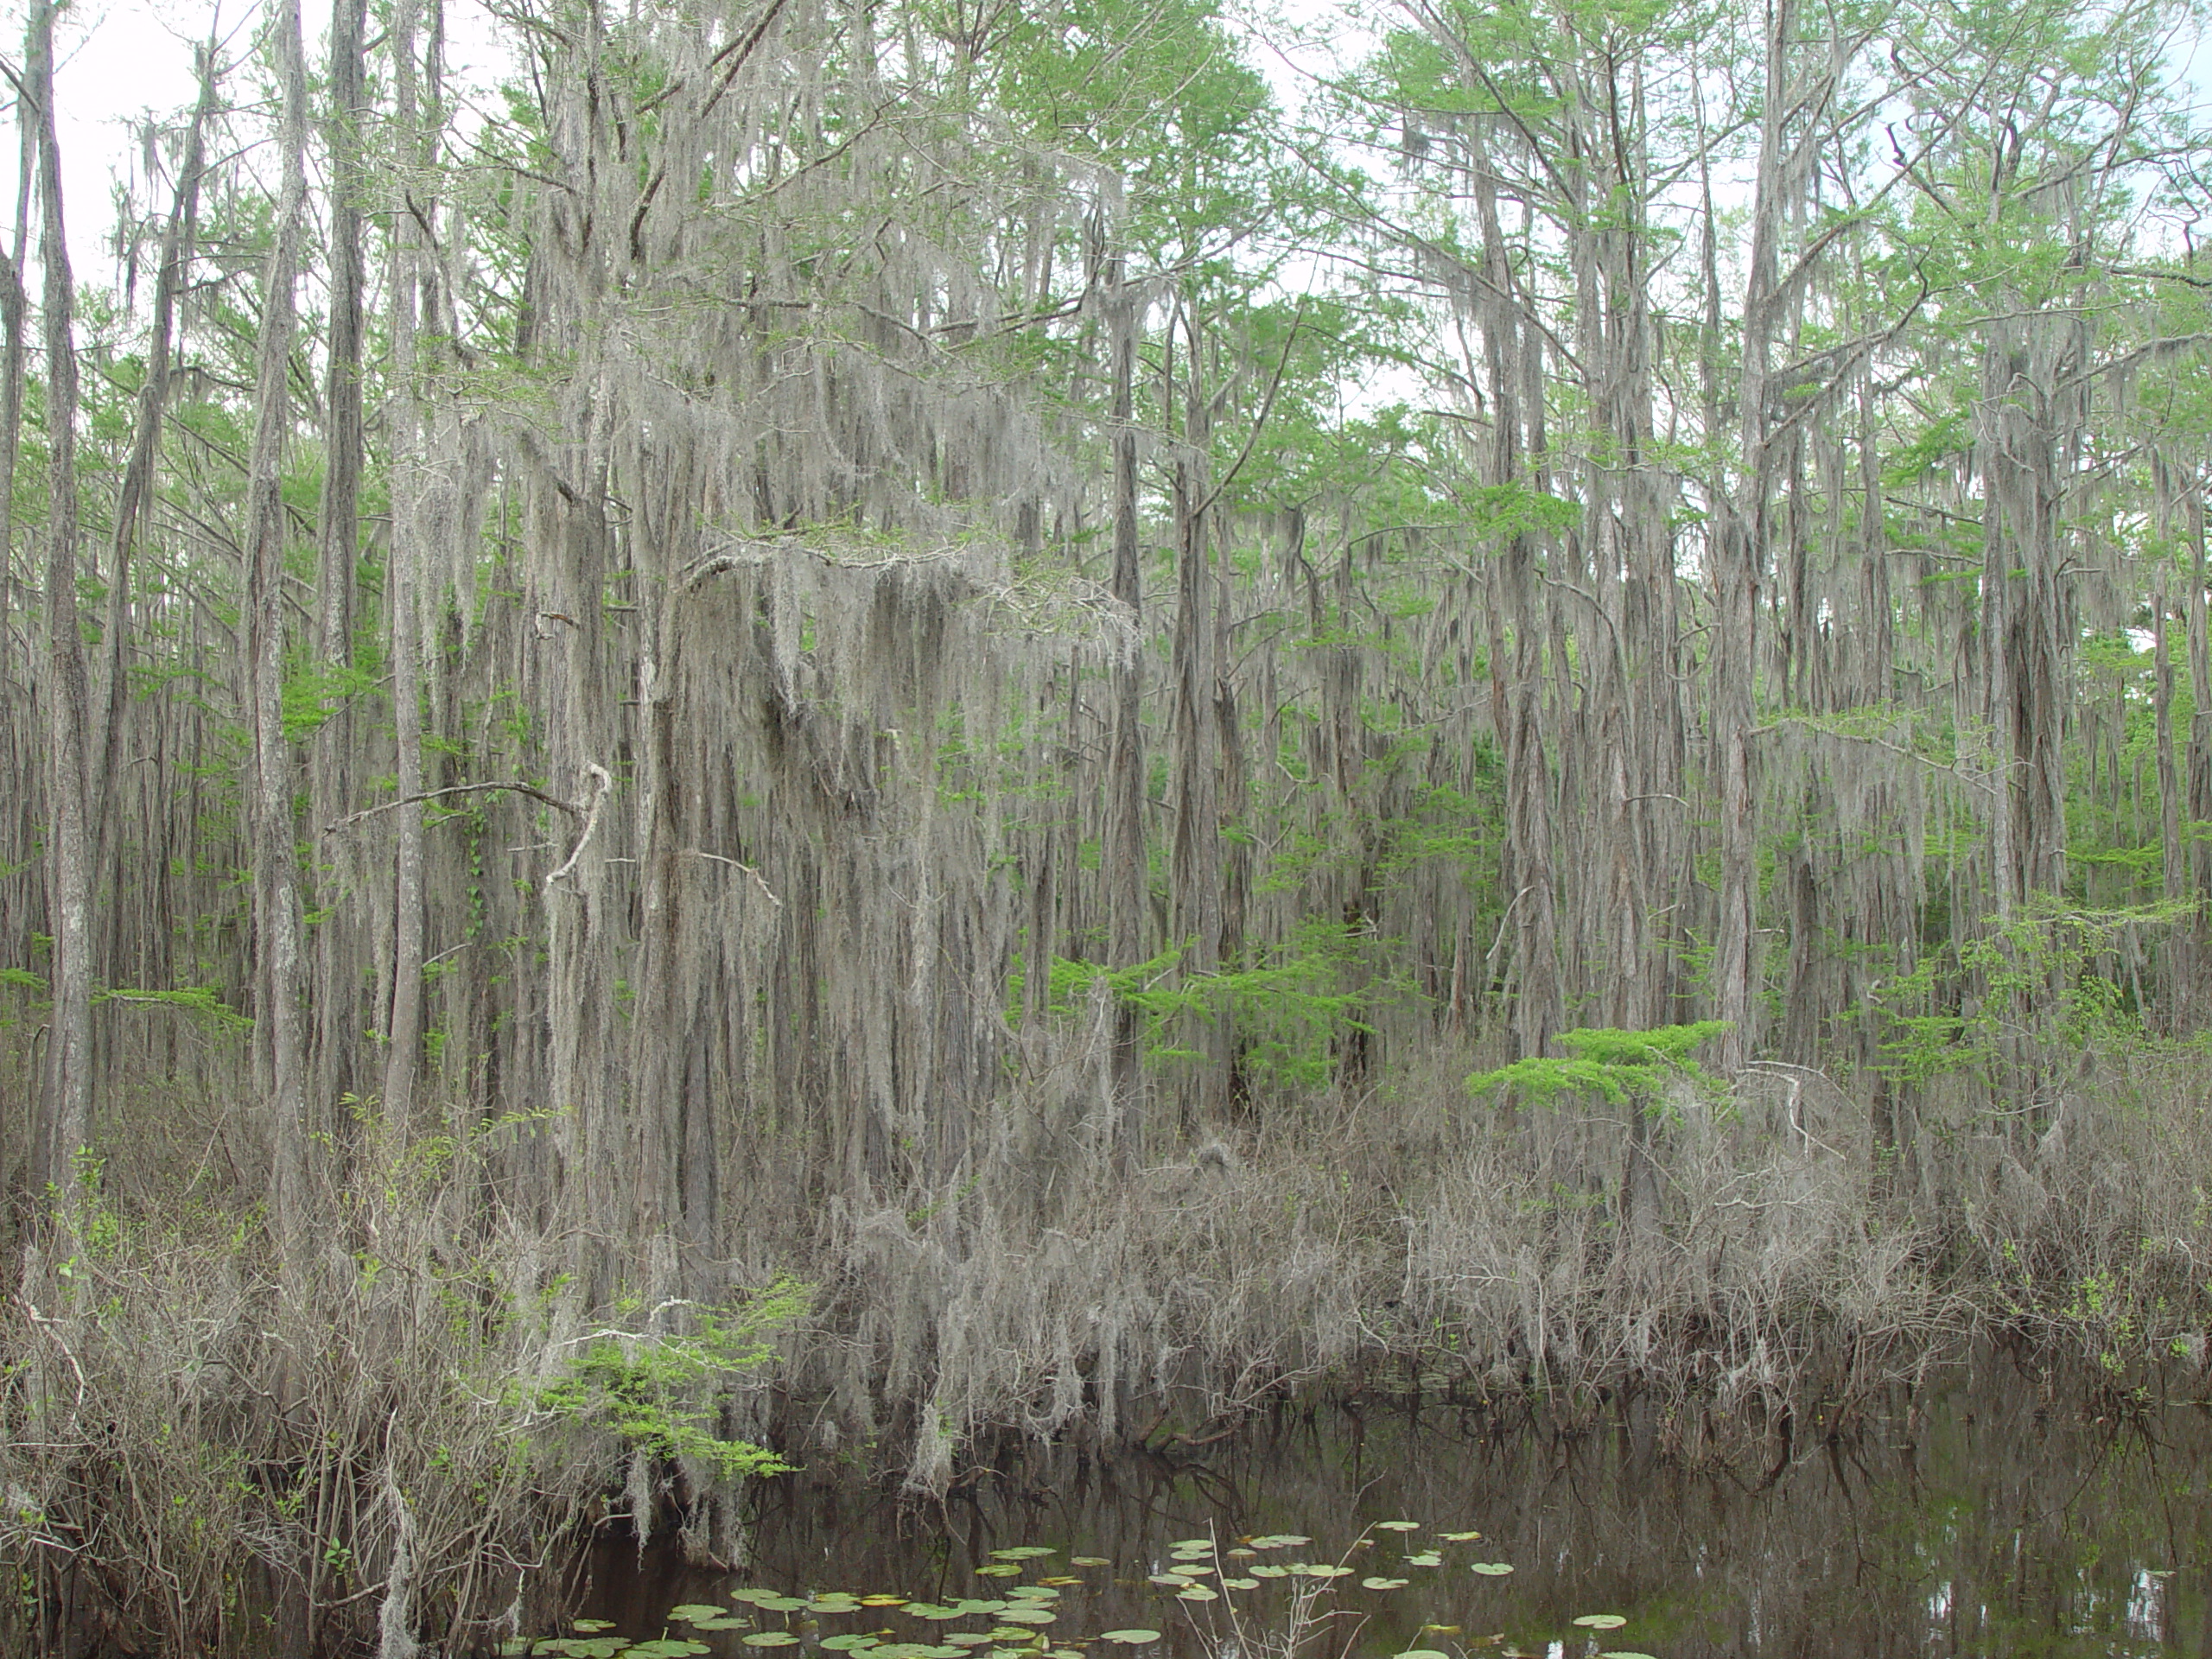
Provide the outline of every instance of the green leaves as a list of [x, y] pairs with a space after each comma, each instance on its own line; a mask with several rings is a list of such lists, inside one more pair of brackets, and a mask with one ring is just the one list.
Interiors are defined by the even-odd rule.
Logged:
[[1689, 1056], [1690, 1051], [1729, 1028], [1726, 1021], [1707, 1020], [1639, 1031], [1592, 1027], [1560, 1033], [1554, 1041], [1569, 1051], [1567, 1058], [1533, 1057], [1467, 1078], [1467, 1088], [1477, 1094], [1512, 1088], [1547, 1103], [1563, 1093], [1596, 1094], [1616, 1105], [1646, 1100], [1666, 1082], [1679, 1079], [1710, 1085], [1713, 1081]]

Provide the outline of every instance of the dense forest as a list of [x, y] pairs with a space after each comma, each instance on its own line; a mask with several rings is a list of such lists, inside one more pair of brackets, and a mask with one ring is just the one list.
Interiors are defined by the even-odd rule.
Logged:
[[[66, 201], [54, 67], [79, 35], [56, 0], [32, 0], [8, 81], [20, 144], [0, 291], [0, 1170], [6, 1183], [0, 1544], [41, 1642], [289, 1653], [493, 1645], [582, 1522], [614, 1516], [728, 1554], [766, 1453], [885, 1468], [933, 1495], [987, 1467], [995, 1433], [1097, 1449], [1204, 1433], [1287, 1389], [1376, 1376], [1561, 1408], [1623, 1389], [1751, 1409], [1811, 1383], [1849, 1392], [1991, 1329], [2082, 1349], [2117, 1376], [2204, 1353], [2212, 1236], [2204, 1012], [2212, 982], [2212, 695], [2205, 508], [2212, 472], [2212, 152], [2181, 76], [2192, 14], [2170, 1], [1376, 0], [1328, 22], [1233, 17], [1208, 0], [488, 0], [504, 58], [471, 79], [450, 68], [445, 0], [338, 0], [318, 41], [290, 0], [205, 21], [193, 105], [147, 120], [114, 202]], [[112, 215], [114, 271], [73, 270], [69, 226]], [[1716, 1419], [1682, 1413], [1673, 1449], [1697, 1458]]]

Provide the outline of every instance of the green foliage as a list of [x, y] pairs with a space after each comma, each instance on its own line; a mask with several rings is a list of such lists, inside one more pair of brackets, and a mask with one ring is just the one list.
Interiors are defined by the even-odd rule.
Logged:
[[212, 1031], [241, 1033], [252, 1028], [253, 1020], [223, 1001], [219, 987], [202, 985], [157, 990], [112, 988], [95, 991], [92, 999], [94, 1002], [118, 1002], [156, 1005], [179, 1010]]
[[729, 1379], [770, 1362], [773, 1351], [765, 1337], [803, 1317], [810, 1303], [810, 1287], [788, 1278], [779, 1280], [741, 1306], [717, 1311], [682, 1304], [690, 1328], [684, 1335], [604, 1331], [586, 1341], [559, 1377], [538, 1389], [534, 1402], [538, 1409], [576, 1427], [612, 1435], [625, 1446], [660, 1460], [685, 1459], [702, 1464], [728, 1478], [784, 1472], [791, 1467], [771, 1451], [750, 1442], [721, 1439], [715, 1431]]
[[1075, 1015], [1098, 984], [1140, 1014], [1147, 1057], [1156, 1064], [1198, 1057], [1177, 1045], [1177, 1033], [1187, 1017], [1211, 1024], [1225, 1018], [1233, 1021], [1246, 1065], [1262, 1079], [1286, 1086], [1309, 1086], [1325, 1081], [1332, 1065], [1332, 1046], [1351, 1033], [1372, 1031], [1363, 1016], [1382, 987], [1362, 983], [1356, 932], [1343, 924], [1307, 922], [1271, 958], [1250, 967], [1203, 975], [1184, 969], [1191, 944], [1173, 946], [1146, 962], [1118, 970], [1064, 957], [1053, 962], [1049, 1006], [1057, 1015]]
[[1554, 1039], [1569, 1052], [1566, 1058], [1531, 1057], [1467, 1078], [1467, 1088], [1478, 1095], [1504, 1089], [1524, 1091], [1547, 1104], [1562, 1094], [1599, 1095], [1615, 1105], [1649, 1101], [1665, 1083], [1679, 1079], [1707, 1085], [1716, 1081], [1691, 1058], [1691, 1051], [1729, 1029], [1726, 1021], [1706, 1020], [1634, 1031], [1600, 1027], [1564, 1031]]

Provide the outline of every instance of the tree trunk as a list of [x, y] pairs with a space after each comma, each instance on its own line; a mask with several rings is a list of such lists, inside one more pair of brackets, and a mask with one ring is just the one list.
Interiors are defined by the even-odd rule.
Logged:
[[302, 922], [292, 798], [295, 767], [282, 716], [285, 659], [286, 512], [282, 495], [282, 467], [291, 413], [287, 379], [295, 333], [295, 302], [305, 192], [306, 92], [297, 0], [281, 0], [272, 12], [282, 102], [277, 159], [280, 190], [257, 345], [257, 406], [246, 488], [247, 617], [251, 719], [254, 758], [251, 818], [257, 981], [257, 1079], [270, 1125], [273, 1221], [289, 1268], [296, 1268], [308, 1235], [311, 1132], [303, 1073]]
[[38, 124], [44, 340], [48, 360], [47, 405], [49, 446], [46, 576], [47, 720], [51, 835], [48, 859], [53, 963], [46, 1129], [33, 1175], [34, 1191], [58, 1190], [64, 1217], [73, 1224], [82, 1198], [73, 1160], [90, 1147], [92, 1134], [91, 911], [93, 852], [88, 819], [87, 747], [91, 733], [88, 677], [77, 591], [79, 530], [75, 436], [79, 408], [78, 365], [73, 340], [73, 286], [64, 221], [61, 172], [54, 105], [53, 28], [57, 0], [35, 0], [30, 18], [26, 90]]

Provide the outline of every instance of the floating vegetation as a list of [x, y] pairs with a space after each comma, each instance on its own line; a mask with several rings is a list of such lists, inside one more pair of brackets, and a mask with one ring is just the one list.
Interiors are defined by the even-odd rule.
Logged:
[[[785, 1648], [860, 1659], [1098, 1659], [1101, 1646], [1141, 1647], [1163, 1641], [1160, 1630], [1135, 1626], [1085, 1634], [1079, 1620], [1090, 1593], [1112, 1593], [1115, 1587], [1064, 1573], [1035, 1582], [1007, 1585], [999, 1594], [912, 1600], [894, 1593], [812, 1590], [802, 1596], [761, 1586], [730, 1589], [726, 1605], [690, 1600], [671, 1608], [665, 1618], [690, 1634], [624, 1637], [606, 1619], [575, 1619], [567, 1635], [509, 1642], [502, 1654], [555, 1659], [653, 1659]], [[1324, 1561], [1262, 1561], [1261, 1553], [1298, 1548], [1314, 1541], [1304, 1535], [1268, 1533], [1221, 1550], [1211, 1538], [1187, 1538], [1168, 1545], [1171, 1564], [1141, 1582], [1190, 1610], [1183, 1615], [1202, 1636], [1217, 1615], [1206, 1609], [1234, 1594], [1267, 1593], [1277, 1580], [1302, 1580], [1294, 1595], [1299, 1619], [1311, 1618], [1306, 1602], [1334, 1593], [1335, 1581], [1356, 1576], [1352, 1567]], [[1379, 1569], [1357, 1577], [1358, 1589], [1378, 1593], [1401, 1592], [1412, 1583], [1404, 1568], [1443, 1565], [1442, 1542], [1467, 1543], [1482, 1537], [1474, 1530], [1430, 1534], [1440, 1545], [1399, 1554], [1398, 1538], [1423, 1530], [1423, 1522], [1404, 1518], [1373, 1522], [1345, 1550], [1375, 1549]], [[823, 1634], [814, 1619], [891, 1611], [924, 1625], [969, 1624], [974, 1626], [918, 1637], [893, 1628]], [[1060, 1554], [1050, 1547], [1027, 1545], [995, 1549], [972, 1570], [980, 1577], [1001, 1580], [1020, 1576], [1027, 1564]], [[1592, 1634], [1618, 1630], [1629, 1621], [1624, 1613], [1596, 1612], [1575, 1616], [1573, 1627]], [[1510, 1561], [1467, 1561], [1474, 1574], [1502, 1578], [1516, 1570]], [[1265, 1603], [1224, 1608], [1231, 1620], [1269, 1619]], [[1388, 1659], [1453, 1659], [1445, 1649], [1409, 1646]], [[1459, 1637], [1458, 1625], [1425, 1622], [1418, 1629], [1428, 1639]], [[1069, 1555], [1074, 1567], [1111, 1567], [1109, 1556]], [[736, 1632], [736, 1648], [719, 1648], [696, 1637]], [[1649, 1655], [1623, 1649], [1599, 1659], [1653, 1659]], [[1501, 1634], [1485, 1644], [1505, 1655], [1516, 1651]], [[1071, 1627], [1055, 1647], [1045, 1627]]]

